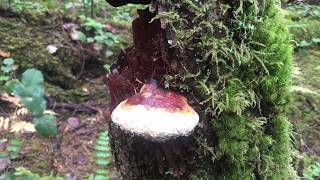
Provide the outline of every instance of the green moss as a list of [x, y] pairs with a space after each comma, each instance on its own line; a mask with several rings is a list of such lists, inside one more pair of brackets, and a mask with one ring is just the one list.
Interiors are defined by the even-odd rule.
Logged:
[[[295, 77], [295, 87], [300, 87], [306, 90], [293, 89], [294, 94], [293, 103], [290, 107], [289, 115], [290, 119], [294, 124], [295, 130], [299, 135], [297, 137], [298, 141], [297, 145], [300, 145], [301, 141], [304, 141], [311, 150], [317, 154], [320, 154], [319, 139], [320, 133], [319, 131], [320, 115], [318, 112], [320, 112], [320, 73], [319, 69], [320, 51], [312, 50], [304, 50], [307, 52], [296, 53], [297, 60], [296, 61], [297, 65], [296, 66], [300, 68], [300, 73], [296, 79]], [[312, 152], [310, 155], [314, 155]], [[303, 151], [300, 153], [304, 153]]]
[[[291, 133], [291, 125], [287, 119], [286, 114], [290, 100], [289, 88], [291, 84], [292, 55], [291, 38], [286, 27], [282, 12], [276, 0], [258, 1], [213, 1], [206, 0], [199, 2], [188, 0], [179, 1], [175, 0], [162, 1], [165, 11], [160, 13], [159, 17], [166, 19], [173, 32], [169, 37], [173, 39], [174, 46], [179, 49], [177, 60], [184, 65], [178, 76], [169, 75], [167, 79], [170, 88], [179, 90], [189, 94], [194, 106], [204, 110], [202, 117], [203, 127], [207, 124], [211, 125], [199, 130], [196, 137], [199, 144], [199, 160], [192, 165], [197, 167], [192, 177], [198, 177], [205, 174], [209, 179], [213, 177], [220, 179], [250, 179], [254, 178], [263, 179], [296, 179], [296, 174], [291, 165], [292, 158]], [[203, 129], [211, 129], [212, 134], [204, 134]]]
[[[76, 68], [80, 66], [80, 62], [76, 54], [77, 52], [70, 50], [71, 47], [67, 48], [69, 39], [68, 34], [64, 33], [58, 23], [57, 17], [51, 16], [41, 15], [37, 14], [36, 18], [31, 14], [23, 14], [15, 18], [6, 18], [0, 17], [0, 49], [10, 52], [15, 61], [19, 66], [19, 72], [21, 72], [28, 68], [37, 68], [43, 71], [47, 81], [53, 83], [60, 85], [65, 88], [72, 88], [75, 83], [76, 85], [76, 78], [72, 71]], [[49, 45], [54, 45], [59, 48], [56, 54], [50, 54], [46, 48]]]

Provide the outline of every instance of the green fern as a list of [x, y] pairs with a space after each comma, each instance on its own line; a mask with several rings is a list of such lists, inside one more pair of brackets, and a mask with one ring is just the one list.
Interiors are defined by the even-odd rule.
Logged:
[[0, 175], [0, 179], [3, 180], [63, 180], [64, 178], [56, 176], [41, 176], [41, 178], [38, 174], [34, 173], [27, 169], [23, 167], [17, 167], [14, 172], [8, 172], [2, 175]]
[[96, 169], [94, 173], [93, 173], [89, 176], [89, 180], [108, 180], [110, 179], [108, 167], [111, 162], [110, 159], [112, 155], [110, 151], [111, 149], [109, 143], [109, 141], [108, 132], [101, 132], [96, 142], [95, 149], [95, 163], [97, 168]]
[[0, 152], [0, 158], [10, 158], [11, 160], [15, 160], [19, 158], [23, 142], [19, 139], [12, 139], [8, 144], [5, 150], [5, 152]]
[[308, 180], [315, 180], [319, 178], [320, 178], [320, 162], [316, 162], [316, 163], [306, 168], [306, 169], [303, 175], [304, 175], [304, 178]]

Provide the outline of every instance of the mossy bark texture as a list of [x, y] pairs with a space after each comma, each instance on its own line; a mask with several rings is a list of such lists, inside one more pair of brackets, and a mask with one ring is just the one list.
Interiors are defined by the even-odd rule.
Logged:
[[[170, 165], [170, 157], [161, 152], [159, 157], [141, 156], [140, 148], [145, 146], [133, 145], [131, 140], [137, 141], [125, 134], [120, 134], [116, 127], [110, 129], [111, 140], [116, 161], [122, 175], [127, 179], [296, 179], [296, 174], [291, 165], [292, 157], [291, 126], [286, 117], [287, 110], [290, 99], [289, 92], [292, 55], [292, 48], [289, 43], [290, 37], [284, 22], [279, 2], [275, 0], [221, 0], [217, 1], [207, 0], [160, 0], [154, 5], [157, 12], [140, 11], [140, 17], [133, 22], [134, 47], [121, 54], [117, 63], [117, 70], [108, 76], [108, 84], [110, 91], [113, 108], [123, 100], [139, 91], [142, 84], [154, 79], [159, 80], [160, 86], [184, 94], [200, 115], [201, 121], [187, 147], [183, 147], [184, 154], [176, 154], [175, 158], [184, 158], [177, 167]], [[154, 158], [162, 159], [166, 163], [160, 164]], [[159, 149], [155, 143], [150, 149]], [[168, 149], [172, 151], [174, 147]]]

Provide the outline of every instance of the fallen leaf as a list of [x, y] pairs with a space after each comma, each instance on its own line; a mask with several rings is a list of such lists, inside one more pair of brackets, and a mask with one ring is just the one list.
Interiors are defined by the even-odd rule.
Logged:
[[2, 152], [6, 149], [5, 148], [8, 141], [8, 139], [0, 139], [0, 152]]
[[317, 92], [312, 90], [305, 87], [297, 86], [292, 86], [291, 88], [291, 92], [299, 92], [308, 94], [312, 94], [317, 95], [318, 93]]
[[0, 129], [8, 130], [9, 126], [9, 123], [10, 119], [8, 118], [0, 117]]
[[6, 93], [3, 93], [0, 98], [1, 100], [12, 103], [13, 104], [16, 106], [20, 107], [21, 106], [20, 103], [20, 98], [17, 96], [11, 96]]
[[79, 119], [75, 117], [70, 117], [69, 119], [68, 117], [67, 123], [68, 121], [68, 126], [72, 129], [79, 127], [81, 123]]
[[63, 29], [69, 31], [73, 29], [78, 29], [79, 27], [80, 26], [74, 23], [66, 23], [64, 24], [63, 25]]
[[36, 131], [35, 128], [34, 124], [33, 124], [29, 122], [21, 121], [16, 121], [18, 122], [13, 122], [10, 130], [11, 132], [18, 133], [30, 132], [34, 132]]
[[47, 49], [50, 54], [53, 54], [57, 52], [58, 48], [56, 46], [52, 45], [48, 45], [46, 49]]
[[3, 57], [7, 58], [11, 56], [10, 52], [6, 52], [0, 49], [0, 56]]
[[24, 116], [28, 114], [28, 109], [27, 109], [23, 107], [23, 108], [18, 109], [16, 113], [17, 116]]
[[51, 115], [49, 114], [54, 115], [59, 115], [53, 111], [49, 110], [45, 110], [44, 113], [45, 114]]

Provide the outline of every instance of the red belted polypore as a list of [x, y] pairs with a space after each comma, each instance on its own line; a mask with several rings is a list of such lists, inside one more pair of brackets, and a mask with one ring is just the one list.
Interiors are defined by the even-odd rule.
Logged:
[[112, 121], [122, 129], [137, 135], [140, 135], [148, 139], [156, 141], [165, 141], [176, 137], [189, 135], [192, 132], [199, 121], [199, 116], [195, 111], [188, 103], [186, 98], [174, 92], [166, 92], [152, 84], [146, 84], [141, 88], [140, 93], [130, 97], [119, 104], [114, 110], [111, 115]]

